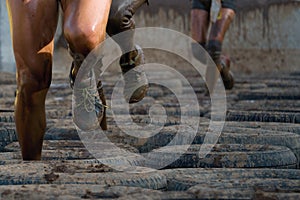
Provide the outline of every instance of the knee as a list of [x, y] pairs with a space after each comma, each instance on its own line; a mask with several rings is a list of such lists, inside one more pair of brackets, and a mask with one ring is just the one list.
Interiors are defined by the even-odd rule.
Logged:
[[123, 8], [119, 9], [116, 13], [112, 13], [111, 17], [109, 18], [108, 25], [108, 32], [115, 34], [128, 30], [136, 28], [135, 27], [135, 22], [133, 19], [133, 14], [134, 14], [132, 10], [126, 6], [126, 7], [124, 6]]
[[33, 92], [45, 89], [50, 87], [51, 83], [52, 75], [52, 53], [27, 54], [27, 52], [16, 50], [14, 52], [16, 61], [17, 71], [16, 81], [17, 83], [17, 89], [21, 91], [33, 91]]
[[226, 33], [234, 17], [235, 13], [232, 9], [224, 8], [222, 8], [221, 13], [221, 18], [217, 20], [217, 22], [212, 25], [210, 34], [209, 39], [212, 40], [218, 40], [222, 42], [224, 39]]
[[26, 107], [28, 109], [33, 109], [37, 107], [41, 107], [45, 104], [47, 92], [48, 92], [49, 87], [43, 88], [39, 87], [39, 82], [37, 81], [33, 81], [33, 80], [30, 82], [18, 84], [17, 90], [16, 93], [16, 100], [17, 100], [23, 103], [21, 104]]
[[223, 8], [222, 10], [224, 14], [223, 13], [222, 18], [229, 21], [230, 22], [232, 22], [235, 16], [235, 11], [232, 9], [227, 9], [229, 8], [225, 9]]
[[86, 25], [80, 26], [73, 24], [71, 25], [65, 25], [64, 29], [64, 33], [65, 37], [69, 44], [72, 51], [85, 55], [95, 48], [105, 39], [105, 28], [99, 32], [99, 30], [95, 30], [93, 26], [91, 25]]
[[28, 108], [34, 108], [35, 106], [39, 106], [44, 104], [45, 103], [46, 95], [51, 83], [51, 79], [50, 81], [46, 81], [45, 82], [44, 77], [41, 73], [39, 77], [39, 75], [29, 72], [30, 71], [25, 69], [23, 70], [18, 70], [17, 75], [18, 73], [17, 80], [17, 87], [16, 96], [17, 100], [21, 100], [21, 101], [24, 106], [28, 106]]

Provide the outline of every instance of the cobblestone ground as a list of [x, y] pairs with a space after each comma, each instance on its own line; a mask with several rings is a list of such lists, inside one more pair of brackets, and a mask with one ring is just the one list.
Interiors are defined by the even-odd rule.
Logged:
[[[164, 169], [137, 174], [125, 172], [119, 172], [96, 161], [82, 143], [72, 122], [72, 92], [68, 84], [67, 75], [55, 74], [51, 88], [47, 98], [47, 130], [43, 150], [43, 160], [39, 162], [22, 162], [16, 136], [13, 114], [13, 101], [15, 88], [14, 75], [4, 73], [0, 74], [0, 107], [5, 109], [0, 112], [0, 199], [181, 199], [300, 199], [300, 93], [299, 87], [300, 79], [300, 72], [294, 73], [236, 75], [236, 84], [234, 90], [227, 92], [227, 121], [217, 144], [207, 156], [202, 159], [198, 158], [199, 145], [203, 142], [210, 118], [210, 98], [204, 95], [204, 84], [198, 76], [185, 70], [180, 71], [187, 77], [197, 94], [200, 105], [201, 123], [192, 145], [184, 155]], [[136, 138], [125, 134], [115, 123], [109, 110], [108, 115], [109, 130], [106, 136], [120, 147], [136, 153], [145, 153], [153, 150], [163, 157], [174, 156], [180, 147], [176, 146], [170, 146], [162, 151], [156, 149], [169, 143], [176, 134], [180, 126], [180, 108], [175, 96], [166, 88], [152, 84], [146, 98], [140, 103], [130, 106], [131, 117], [135, 123], [145, 124], [150, 121], [148, 110], [151, 105], [160, 104], [164, 106], [168, 117], [161, 131], [154, 136], [147, 139]], [[113, 74], [108, 73], [104, 83], [105, 90], [109, 100], [113, 85]], [[167, 82], [174, 85], [182, 83], [176, 79], [169, 76]], [[122, 163], [122, 158], [115, 157], [111, 162]], [[157, 79], [163, 79], [157, 72]]]

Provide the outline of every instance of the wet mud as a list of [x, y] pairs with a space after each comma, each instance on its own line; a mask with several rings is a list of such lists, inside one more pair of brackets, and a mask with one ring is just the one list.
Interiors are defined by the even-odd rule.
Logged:
[[[24, 199], [33, 198], [46, 199], [51, 197], [73, 199], [89, 198], [98, 199], [104, 198], [119, 199], [137, 198], [144, 195], [151, 198], [162, 197], [169, 199], [196, 198], [203, 199], [216, 198], [227, 199], [284, 198], [295, 199], [300, 195], [299, 168], [300, 160], [300, 134], [299, 103], [300, 91], [295, 89], [300, 79], [300, 73], [279, 73], [243, 75], [236, 76], [236, 84], [234, 90], [227, 92], [227, 121], [216, 146], [206, 157], [201, 159], [196, 156], [200, 146], [204, 142], [211, 115], [210, 98], [204, 95], [205, 91], [204, 83], [201, 77], [194, 74], [189, 65], [178, 58], [172, 66], [187, 78], [195, 91], [201, 108], [200, 125], [192, 145], [179, 159], [163, 169], [153, 172], [146, 171], [140, 174], [129, 174], [125, 172], [120, 172], [94, 159], [93, 154], [87, 150], [81, 141], [72, 120], [72, 91], [67, 85], [67, 77], [64, 73], [53, 77], [53, 82], [47, 97], [47, 128], [43, 151], [43, 158], [41, 162], [22, 162], [20, 154], [20, 150], [17, 140], [13, 112], [8, 110], [0, 112], [0, 197], [6, 199], [13, 198]], [[127, 120], [124, 113], [119, 113], [119, 121], [123, 126], [117, 124], [109, 111], [108, 116], [109, 130], [106, 134], [108, 139], [120, 148], [133, 153], [157, 152], [151, 160], [171, 157], [179, 153], [182, 146], [175, 145], [163, 148], [173, 140], [181, 126], [181, 112], [179, 103], [175, 95], [166, 88], [153, 84], [149, 93], [143, 102], [129, 107], [132, 121], [142, 126], [152, 122], [148, 109], [154, 104], [164, 105], [167, 116], [166, 120], [156, 121], [164, 127], [155, 136], [147, 138], [140, 138], [125, 134], [124, 129], [136, 131]], [[102, 77], [109, 100], [118, 76], [109, 73]], [[13, 109], [13, 96], [5, 91], [0, 91], [0, 108]], [[129, 161], [138, 165], [142, 165], [144, 161], [132, 156], [129, 160], [113, 157], [108, 162], [121, 164]], [[1, 84], [5, 88], [13, 87], [14, 77], [4, 73], [0, 75]], [[176, 79], [163, 77], [163, 73], [155, 72], [157, 78], [164, 79], [169, 84], [178, 84]], [[153, 59], [149, 53], [148, 57], [149, 63]], [[106, 154], [112, 153], [108, 150], [101, 153]], [[197, 117], [194, 113], [190, 113], [192, 118]], [[105, 144], [98, 141], [96, 146]], [[189, 97], [184, 100], [189, 103]]]

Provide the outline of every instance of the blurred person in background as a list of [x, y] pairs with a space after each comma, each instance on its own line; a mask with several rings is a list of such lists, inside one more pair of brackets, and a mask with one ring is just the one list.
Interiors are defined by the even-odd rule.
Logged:
[[222, 55], [222, 46], [225, 35], [229, 27], [235, 16], [236, 2], [235, 0], [192, 0], [191, 19], [191, 31], [192, 37], [198, 44], [193, 44], [192, 45], [193, 55], [203, 63], [206, 63], [206, 59], [204, 55], [200, 55], [200, 52], [196, 50], [196, 46], [199, 44], [200, 45], [206, 50], [218, 68], [208, 66], [206, 73], [206, 80], [208, 91], [213, 91], [217, 80], [218, 74], [220, 73], [222, 79], [225, 87], [225, 89], [232, 89], [234, 85], [234, 79], [232, 74], [230, 71], [230, 61], [228, 57]]

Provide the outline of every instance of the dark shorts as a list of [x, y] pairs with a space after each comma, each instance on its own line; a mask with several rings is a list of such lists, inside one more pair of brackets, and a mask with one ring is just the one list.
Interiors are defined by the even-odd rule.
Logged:
[[[205, 10], [209, 12], [210, 10], [211, 4], [211, 0], [192, 0], [192, 9], [200, 9]], [[236, 0], [223, 0], [221, 1], [222, 5], [222, 8], [229, 8], [234, 10], [235, 12], [236, 8]]]

